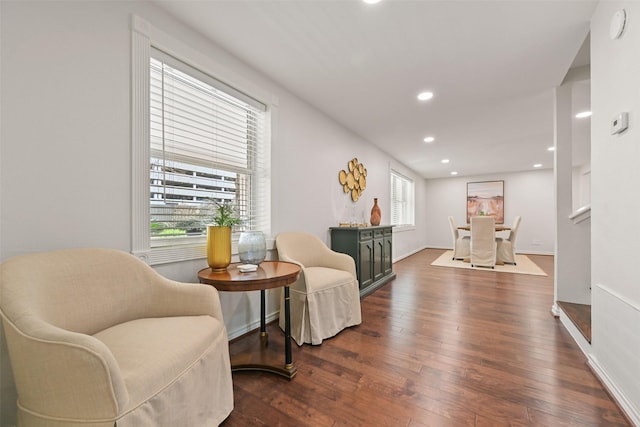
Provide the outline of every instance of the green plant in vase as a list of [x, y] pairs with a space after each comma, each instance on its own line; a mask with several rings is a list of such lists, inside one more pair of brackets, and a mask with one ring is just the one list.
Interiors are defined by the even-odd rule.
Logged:
[[229, 202], [215, 202], [216, 207], [216, 211], [212, 218], [213, 225], [218, 226], [225, 226], [232, 227], [241, 224], [242, 222], [241, 218], [236, 215], [235, 208], [233, 204]]
[[213, 225], [207, 225], [207, 261], [213, 272], [225, 272], [231, 261], [231, 235], [232, 227], [242, 223], [241, 218], [237, 216], [233, 204], [226, 202], [216, 202], [215, 214], [211, 217]]

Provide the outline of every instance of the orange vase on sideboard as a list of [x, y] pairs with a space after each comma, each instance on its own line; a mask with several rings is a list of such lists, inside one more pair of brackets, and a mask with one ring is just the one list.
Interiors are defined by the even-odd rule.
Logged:
[[372, 226], [377, 226], [380, 224], [381, 218], [381, 212], [380, 208], [378, 204], [378, 199], [374, 197], [374, 206], [372, 207], [371, 214], [370, 222]]

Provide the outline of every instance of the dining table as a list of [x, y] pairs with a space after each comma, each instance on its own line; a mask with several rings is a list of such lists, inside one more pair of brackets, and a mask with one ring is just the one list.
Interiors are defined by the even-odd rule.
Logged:
[[[505, 231], [510, 231], [511, 227], [506, 226], [499, 224], [495, 224], [495, 230], [496, 232]], [[465, 224], [467, 225], [463, 225], [456, 227], [460, 230], [470, 231], [471, 229], [471, 225], [469, 224]]]
[[[495, 224], [495, 230], [496, 232], [505, 231], [510, 231], [512, 227], [501, 225], [503, 224]], [[457, 227], [460, 230], [471, 231], [471, 227], [470, 223], [465, 225], [461, 225]], [[498, 259], [496, 259], [496, 265], [504, 265], [504, 262]], [[470, 258], [466, 258], [462, 261], [468, 263], [470, 262]]]

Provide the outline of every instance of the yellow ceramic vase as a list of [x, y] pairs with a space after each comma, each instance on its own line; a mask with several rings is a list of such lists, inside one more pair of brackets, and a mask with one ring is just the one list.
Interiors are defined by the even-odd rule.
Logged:
[[231, 227], [227, 226], [207, 226], [207, 256], [208, 264], [214, 272], [218, 271], [219, 272], [225, 271], [231, 262]]

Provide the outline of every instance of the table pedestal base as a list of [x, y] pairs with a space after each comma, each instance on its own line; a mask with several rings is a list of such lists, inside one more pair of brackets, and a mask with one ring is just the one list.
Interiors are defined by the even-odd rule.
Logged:
[[258, 332], [242, 338], [242, 348], [233, 349], [236, 344], [232, 345], [231, 364], [231, 368], [232, 372], [245, 371], [261, 371], [268, 372], [280, 375], [290, 380], [297, 374], [297, 368], [291, 363], [283, 363], [284, 348], [280, 342], [269, 343], [269, 338], [266, 332]]

